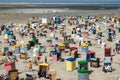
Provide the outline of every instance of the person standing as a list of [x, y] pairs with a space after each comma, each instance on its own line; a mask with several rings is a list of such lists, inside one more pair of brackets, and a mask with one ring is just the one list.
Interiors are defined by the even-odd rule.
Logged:
[[111, 55], [110, 59], [112, 63], [113, 60], [113, 57]]
[[39, 54], [38, 55], [39, 51], [39, 48], [36, 46], [33, 50], [33, 57], [37, 57]]
[[45, 55], [45, 63], [47, 63], [47, 57]]
[[39, 63], [41, 58], [40, 57], [40, 56], [35, 57], [37, 58], [38, 63]]
[[29, 70], [29, 71], [33, 70], [32, 66], [32, 62], [30, 60], [28, 64]]

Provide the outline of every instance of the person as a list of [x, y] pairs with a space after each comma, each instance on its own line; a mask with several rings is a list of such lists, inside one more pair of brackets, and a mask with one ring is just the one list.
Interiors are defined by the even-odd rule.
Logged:
[[110, 58], [111, 62], [113, 61], [112, 55]]
[[47, 63], [47, 57], [45, 55], [45, 63]]
[[37, 56], [38, 63], [39, 63], [41, 58], [39, 57], [41, 56]]
[[24, 38], [24, 34], [23, 29], [20, 33], [21, 35], [22, 40]]
[[32, 70], [32, 62], [30, 60], [28, 64], [29, 70], [29, 71]]
[[81, 46], [81, 40], [79, 43], [79, 46]]
[[2, 31], [0, 27], [0, 36], [2, 33]]
[[106, 42], [104, 41], [102, 41], [101, 48], [107, 47], [106, 46]]
[[36, 46], [33, 50], [33, 57], [37, 57], [39, 52], [39, 48]]

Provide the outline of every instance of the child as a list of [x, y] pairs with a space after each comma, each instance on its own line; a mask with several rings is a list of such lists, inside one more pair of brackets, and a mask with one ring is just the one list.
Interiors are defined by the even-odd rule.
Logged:
[[32, 62], [30, 60], [28, 64], [29, 70], [29, 71], [32, 70]]

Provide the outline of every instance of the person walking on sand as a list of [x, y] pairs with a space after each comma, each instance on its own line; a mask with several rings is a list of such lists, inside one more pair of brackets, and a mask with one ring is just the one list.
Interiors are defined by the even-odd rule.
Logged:
[[32, 63], [33, 62], [29, 61], [28, 66], [29, 67], [29, 71], [33, 70], [32, 67]]

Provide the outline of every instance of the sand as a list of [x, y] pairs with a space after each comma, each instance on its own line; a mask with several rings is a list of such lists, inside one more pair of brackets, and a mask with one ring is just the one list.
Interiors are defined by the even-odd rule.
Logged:
[[[81, 15], [85, 16], [90, 15], [102, 16], [109, 15], [116, 15], [116, 16], [120, 15], [119, 10], [85, 10], [78, 10], [80, 11], [74, 10], [67, 10], [59, 9], [61, 10], [55, 9], [11, 9], [9, 10], [0, 10], [0, 24], [4, 23], [5, 24], [9, 24], [11, 22], [18, 24], [25, 24], [30, 17], [31, 19], [31, 16], [37, 16], [41, 17], [57, 15], [63, 15], [61, 16], [68, 15], [74, 15], [72, 16]], [[119, 60], [120, 55], [118, 54], [116, 54], [113, 58], [112, 67], [116, 70], [110, 73], [104, 73], [102, 70], [103, 62], [99, 64], [102, 66], [99, 68], [93, 68], [89, 67], [89, 70], [93, 70], [93, 71], [90, 75], [90, 80], [118, 80], [118, 79], [120, 76], [120, 68], [119, 70], [120, 64], [120, 58]], [[50, 63], [50, 69], [53, 69], [57, 71], [57, 78], [61, 78], [61, 80], [77, 80], [77, 70], [75, 70], [71, 72], [66, 71], [66, 61], [64, 62], [57, 62], [53, 61], [51, 57], [48, 57], [48, 63]], [[93, 35], [88, 36], [90, 37], [91, 41], [94, 45], [90, 47], [90, 51], [91, 50], [96, 52], [96, 56], [100, 58], [101, 59], [103, 59], [104, 55], [104, 49], [100, 47], [102, 46], [100, 45], [98, 45], [96, 39], [95, 41], [95, 37], [97, 36]], [[20, 61], [16, 62], [16, 67], [21, 73], [19, 75], [20, 78], [25, 77], [25, 72], [28, 72], [27, 61], [31, 60], [31, 58], [27, 60], [21, 60], [19, 59], [19, 55], [17, 55], [19, 60]], [[120, 33], [118, 33], [117, 35], [116, 33], [116, 38], [112, 41], [114, 42], [108, 42], [106, 41], [106, 37], [103, 39], [105, 40], [107, 45], [113, 47], [114, 49], [116, 40], [120, 40]], [[82, 53], [80, 47], [78, 47], [79, 53], [81, 54], [81, 57], [79, 59], [78, 57], [76, 63], [77, 65], [77, 61], [86, 59], [85, 58], [85, 53]], [[65, 24], [67, 27], [67, 33], [70, 33], [70, 31], [73, 26], [70, 26], [66, 23], [69, 21], [65, 20], [62, 24]], [[39, 36], [39, 42], [45, 45], [45, 39], [50, 38], [49, 35], [50, 31], [47, 36], [47, 38], [40, 38]], [[4, 74], [5, 72], [5, 70], [4, 65], [0, 65], [0, 74]], [[0, 43], [1, 46], [0, 47], [2, 48], [7, 45], [3, 43], [3, 36], [4, 35], [0, 36], [0, 41], [2, 41], [2, 43]], [[48, 56], [49, 49], [47, 49], [46, 54], [45, 52], [43, 56], [41, 56], [41, 61], [44, 61], [44, 57], [45, 55]], [[69, 57], [69, 53], [62, 53], [62, 57], [65, 58]], [[35, 69], [34, 73], [37, 74], [38, 66], [34, 65], [33, 64], [33, 69]], [[28, 51], [28, 56], [31, 57], [32, 55], [32, 50]], [[25, 37], [23, 41], [26, 41], [30, 39], [30, 37]], [[16, 33], [18, 41], [19, 40], [21, 40], [17, 33]], [[14, 50], [14, 47], [9, 48], [12, 50]], [[105, 32], [105, 28], [101, 28], [103, 29], [103, 32]], [[56, 11], [56, 13], [53, 13], [53, 11]], [[106, 36], [106, 33], [102, 34]], [[43, 80], [41, 79], [35, 79], [38, 80]], [[61, 25], [60, 23], [59, 27]], [[1, 55], [0, 58], [2, 58]], [[57, 32], [56, 34], [58, 34]], [[78, 43], [77, 45], [78, 46]]]

